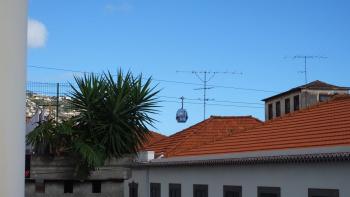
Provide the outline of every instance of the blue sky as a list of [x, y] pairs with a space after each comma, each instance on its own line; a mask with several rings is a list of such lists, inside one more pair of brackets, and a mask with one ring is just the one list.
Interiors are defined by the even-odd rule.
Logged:
[[[303, 60], [288, 58], [297, 55], [316, 55], [329, 57], [325, 59], [314, 59], [309, 61], [309, 80], [321, 80], [341, 86], [350, 86], [349, 76], [350, 66], [349, 52], [350, 48], [350, 1], [332, 0], [279, 0], [246, 0], [242, 1], [226, 0], [175, 0], [138, 1], [134, 0], [89, 0], [62, 1], [29, 0], [29, 18], [41, 22], [47, 32], [44, 46], [28, 49], [28, 65], [51, 67], [92, 72], [100, 72], [108, 70], [115, 73], [120, 67], [125, 71], [130, 70], [136, 74], [140, 73], [158, 80], [165, 80], [200, 83], [195, 75], [187, 73], [176, 73], [177, 70], [235, 71], [244, 73], [240, 75], [217, 74], [208, 84], [215, 85], [266, 90], [277, 92], [285, 90], [304, 83], [304, 76], [298, 73], [303, 67]], [[220, 87], [207, 90], [208, 98], [218, 101], [231, 101], [231, 103], [208, 102], [214, 104], [231, 105], [227, 106], [207, 105], [207, 117], [211, 115], [252, 115], [263, 120], [264, 116], [261, 99], [273, 95], [273, 92], [252, 91]], [[161, 112], [156, 118], [160, 121], [156, 124], [156, 130], [168, 135], [203, 120], [203, 108], [199, 101], [188, 100], [185, 106], [189, 114], [189, 121], [184, 124], [176, 123], [175, 114], [181, 104], [169, 102], [179, 100], [163, 97]], [[202, 91], [194, 90], [200, 86], [154, 81], [162, 90], [160, 95], [168, 97], [184, 97], [192, 99], [202, 98]], [[73, 73], [60, 71], [47, 70], [28, 67], [28, 80], [43, 82], [63, 82], [72, 81]], [[245, 104], [232, 102], [246, 102], [259, 104]]]

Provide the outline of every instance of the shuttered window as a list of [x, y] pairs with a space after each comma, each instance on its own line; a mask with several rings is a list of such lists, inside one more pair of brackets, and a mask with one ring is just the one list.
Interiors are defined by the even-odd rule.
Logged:
[[258, 187], [258, 197], [280, 197], [281, 189], [278, 187]]
[[309, 189], [308, 192], [308, 197], [339, 197], [339, 190], [335, 189]]
[[151, 183], [150, 186], [150, 197], [160, 197], [161, 195], [161, 187], [160, 183]]
[[193, 197], [208, 197], [208, 185], [202, 185], [197, 184], [193, 185]]
[[169, 197], [181, 197], [181, 184], [169, 184]]
[[223, 197], [242, 197], [242, 187], [240, 186], [232, 186], [224, 185], [223, 188]]

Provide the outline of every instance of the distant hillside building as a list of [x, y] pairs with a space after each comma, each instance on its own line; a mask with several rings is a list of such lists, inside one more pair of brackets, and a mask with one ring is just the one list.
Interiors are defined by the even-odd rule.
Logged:
[[306, 108], [314, 105], [321, 102], [329, 100], [332, 96], [340, 94], [348, 94], [350, 89], [349, 87], [341, 87], [330, 84], [317, 80], [310, 83], [300, 86], [291, 89], [285, 92], [263, 99], [265, 103], [265, 120], [270, 120], [282, 116], [291, 112]]

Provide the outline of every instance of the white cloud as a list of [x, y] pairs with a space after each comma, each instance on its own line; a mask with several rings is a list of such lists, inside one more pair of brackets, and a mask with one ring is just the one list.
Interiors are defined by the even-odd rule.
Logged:
[[104, 6], [106, 7], [104, 7], [106, 11], [111, 13], [115, 12], [119, 12], [126, 13], [131, 11], [133, 7], [132, 6], [131, 4], [126, 2], [121, 2], [123, 3], [113, 4], [108, 4]]
[[33, 19], [29, 19], [28, 22], [28, 30], [27, 35], [28, 47], [33, 48], [40, 48], [45, 47], [47, 40], [48, 33], [47, 30], [46, 26], [41, 22]]

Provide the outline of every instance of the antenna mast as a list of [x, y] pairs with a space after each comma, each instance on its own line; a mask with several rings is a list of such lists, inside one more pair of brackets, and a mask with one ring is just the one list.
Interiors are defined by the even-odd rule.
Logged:
[[313, 56], [309, 55], [311, 56], [301, 55], [297, 55], [292, 57], [294, 59], [304, 59], [304, 69], [303, 71], [299, 71], [299, 73], [304, 73], [305, 83], [306, 85], [308, 82], [308, 77], [307, 72], [308, 74], [307, 65], [307, 59], [324, 59], [328, 57], [320, 56]]
[[216, 74], [238, 74], [242, 75], [242, 73], [232, 72], [225, 71], [227, 72], [208, 71], [204, 70], [205, 71], [175, 71], [178, 73], [189, 73], [193, 74], [203, 83], [203, 87], [194, 89], [195, 90], [203, 90], [203, 118], [205, 121], [206, 117], [206, 105], [209, 100], [207, 97], [207, 91], [208, 89], [212, 89], [215, 87], [209, 87], [207, 86], [209, 81], [213, 79]]

